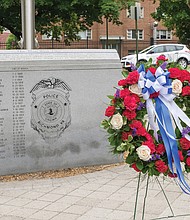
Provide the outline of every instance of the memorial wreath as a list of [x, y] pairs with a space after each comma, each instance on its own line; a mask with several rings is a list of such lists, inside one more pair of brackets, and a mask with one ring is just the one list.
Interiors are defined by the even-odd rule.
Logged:
[[121, 154], [127, 164], [136, 171], [151, 176], [157, 176], [161, 175], [178, 178], [180, 187], [189, 194], [190, 188], [184, 178], [184, 173], [190, 173], [190, 118], [190, 72], [179, 67], [173, 64], [171, 65], [167, 64], [165, 56], [161, 56], [157, 58], [157, 64], [152, 66], [151, 62], [141, 65], [137, 68], [133, 66], [133, 71], [129, 72], [127, 71], [122, 71], [123, 79], [118, 81], [118, 87], [114, 95], [109, 95], [110, 103], [104, 112], [107, 118], [102, 121], [101, 126], [108, 132], [108, 139], [111, 147], [111, 151], [115, 154]]

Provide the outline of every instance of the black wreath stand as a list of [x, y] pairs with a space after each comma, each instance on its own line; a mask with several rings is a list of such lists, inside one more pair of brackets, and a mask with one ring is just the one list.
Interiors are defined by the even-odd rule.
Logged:
[[[158, 178], [156, 176], [155, 179], [159, 186], [163, 194], [169, 208], [172, 214], [164, 217], [153, 218], [149, 220], [167, 219], [178, 217], [181, 217], [190, 216], [190, 214], [176, 215], [175, 216], [174, 210], [173, 210], [171, 205], [165, 192]], [[143, 202], [142, 215], [142, 220], [145, 220], [145, 214], [146, 204], [148, 193], [150, 177], [151, 176], [147, 175], [145, 191]], [[141, 176], [141, 172], [139, 172], [138, 180], [137, 185], [136, 194], [134, 210], [133, 220], [138, 220], [140, 219], [136, 219], [137, 210], [138, 200], [140, 186]]]

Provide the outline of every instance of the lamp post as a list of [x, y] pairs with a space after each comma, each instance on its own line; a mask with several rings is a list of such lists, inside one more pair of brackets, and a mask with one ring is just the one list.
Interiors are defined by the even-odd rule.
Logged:
[[109, 42], [108, 33], [108, 18], [106, 18], [106, 49], [108, 49], [108, 40]]
[[157, 29], [158, 23], [159, 22], [155, 21], [153, 23], [153, 44], [156, 45], [157, 44], [156, 39], [157, 41]]
[[138, 62], [138, 17], [137, 10], [137, 6], [135, 6], [135, 22], [136, 36], [136, 62]]

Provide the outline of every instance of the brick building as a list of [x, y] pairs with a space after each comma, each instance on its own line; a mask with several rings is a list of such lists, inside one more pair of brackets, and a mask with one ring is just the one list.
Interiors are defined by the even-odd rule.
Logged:
[[[96, 23], [88, 30], [84, 32], [80, 32], [81, 40], [78, 42], [73, 43], [69, 46], [64, 45], [62, 37], [60, 43], [55, 42], [54, 43], [50, 36], [49, 40], [46, 36], [39, 36], [38, 39], [40, 44], [40, 48], [45, 48], [49, 41], [49, 47], [52, 46], [52, 48], [60, 48], [61, 44], [63, 48], [107, 48], [107, 38], [108, 40], [108, 48], [117, 49], [117, 50], [121, 57], [125, 55], [134, 53], [136, 49], [136, 29], [135, 20], [130, 18], [130, 10], [123, 10], [120, 14], [120, 19], [123, 24], [118, 26], [110, 23], [106, 26], [106, 20], [104, 20], [103, 24]], [[153, 0], [146, 0], [140, 3], [140, 18], [137, 23], [138, 33], [138, 49], [139, 51], [147, 47], [152, 44], [169, 43], [177, 43], [178, 39], [171, 32], [159, 22], [157, 27], [154, 27], [154, 20], [151, 16], [151, 13], [155, 11], [159, 4], [159, 2], [153, 4]]]
[[[65, 45], [64, 40], [64, 36], [60, 37], [60, 41], [56, 41], [50, 36], [42, 35], [38, 35], [38, 41], [41, 49], [56, 48], [68, 49], [71, 48], [112, 48], [116, 49], [121, 57], [130, 54], [134, 53], [136, 49], [136, 29], [135, 20], [130, 18], [130, 10], [123, 10], [120, 14], [120, 20], [124, 23], [118, 26], [111, 23], [106, 24], [106, 20], [104, 20], [103, 24], [96, 23], [88, 30], [79, 33], [81, 40], [78, 42], [72, 42], [69, 46]], [[138, 31], [138, 49], [139, 51], [147, 47], [152, 44], [169, 43], [177, 43], [178, 39], [171, 32], [159, 22], [157, 27], [153, 27], [155, 20], [151, 17], [151, 13], [155, 11], [159, 4], [158, 0], [154, 5], [152, 0], [146, 0], [140, 3], [140, 18], [137, 23]]]

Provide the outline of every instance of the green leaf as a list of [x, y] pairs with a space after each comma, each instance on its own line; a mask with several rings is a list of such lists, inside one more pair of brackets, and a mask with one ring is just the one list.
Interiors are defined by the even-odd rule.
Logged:
[[147, 171], [149, 169], [146, 167], [145, 167], [141, 170], [144, 175]]
[[115, 145], [118, 146], [122, 144], [122, 140], [120, 135], [118, 134], [116, 137], [115, 141]]
[[151, 168], [152, 167], [154, 166], [154, 162], [152, 162], [147, 165], [147, 166]]
[[117, 151], [121, 151], [121, 152], [125, 151], [126, 147], [126, 145], [125, 144], [121, 144], [121, 145], [117, 147]]
[[110, 134], [114, 134], [116, 131], [114, 129], [110, 128], [106, 131]]
[[152, 176], [153, 176], [153, 172], [154, 173], [152, 168], [151, 167], [148, 171], [149, 175]]
[[128, 140], [126, 141], [131, 142], [133, 140], [133, 136], [131, 135], [129, 135], [128, 138]]
[[110, 99], [114, 99], [115, 97], [112, 95], [111, 95], [106, 96]]
[[110, 126], [108, 121], [105, 119], [101, 122], [101, 127], [103, 127], [105, 129], [109, 128], [109, 126]]
[[181, 133], [179, 129], [177, 128], [179, 127], [176, 127], [175, 132], [177, 138], [178, 140], [181, 136]]
[[130, 131], [130, 127], [128, 125], [124, 125], [124, 126], [123, 130], [126, 131]]
[[125, 161], [127, 164], [131, 164], [135, 162], [135, 158], [134, 157], [129, 155], [126, 159]]
[[136, 162], [137, 169], [138, 168], [140, 170], [142, 170], [144, 167], [143, 162], [139, 160]]
[[149, 130], [149, 133], [152, 135], [150, 136], [154, 136], [154, 130]]
[[130, 154], [132, 154], [135, 149], [135, 146], [133, 144], [129, 144], [128, 147]]
[[108, 139], [110, 143], [110, 145], [115, 146], [115, 135], [111, 135]]
[[126, 70], [127, 71], [122, 71], [122, 75], [124, 76], [125, 79], [128, 75], [130, 73]]

